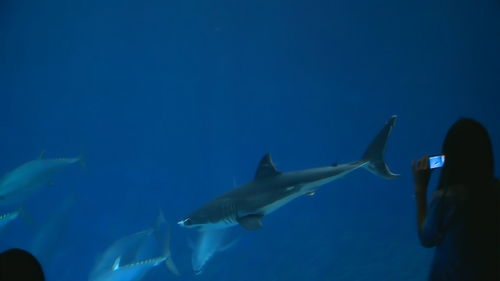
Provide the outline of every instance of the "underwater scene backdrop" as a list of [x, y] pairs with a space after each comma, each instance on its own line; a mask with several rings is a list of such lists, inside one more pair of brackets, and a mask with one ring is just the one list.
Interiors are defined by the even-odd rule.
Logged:
[[[109, 273], [125, 267], [125, 260], [152, 265], [147, 274], [129, 273], [142, 280], [267, 280], [425, 280], [433, 251], [420, 247], [416, 234], [414, 202], [410, 162], [426, 154], [439, 154], [447, 129], [458, 117], [471, 117], [483, 123], [490, 133], [497, 161], [500, 157], [500, 127], [498, 111], [500, 103], [500, 2], [495, 0], [353, 1], [307, 1], [149, 0], [145, 1], [87, 0], [61, 1], [1, 0], [0, 5], [0, 174], [5, 175], [23, 164], [36, 159], [75, 158], [75, 163], [62, 169], [23, 199], [0, 205], [0, 215], [16, 211], [19, 215], [0, 228], [0, 252], [16, 246], [37, 253], [49, 280], [92, 280], [91, 273], [109, 248]], [[301, 196], [263, 219], [263, 227], [252, 232], [235, 225], [216, 241], [218, 249], [209, 249], [202, 272], [193, 270], [193, 255], [200, 240], [197, 230], [180, 227], [177, 222], [216, 196], [253, 179], [261, 156], [271, 152], [276, 167], [284, 172], [360, 160], [369, 143], [392, 115], [398, 116], [385, 150], [385, 161], [400, 177], [388, 180], [359, 169], [320, 188], [314, 196]], [[169, 241], [170, 257], [181, 275], [172, 274], [161, 259]], [[110, 249], [120, 241], [128, 245]]]

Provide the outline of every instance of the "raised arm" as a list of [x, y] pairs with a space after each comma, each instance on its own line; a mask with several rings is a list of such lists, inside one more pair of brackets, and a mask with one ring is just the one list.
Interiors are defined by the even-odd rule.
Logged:
[[428, 156], [425, 156], [420, 159], [412, 162], [412, 168], [414, 180], [414, 188], [416, 200], [417, 225], [419, 237], [423, 246], [428, 247], [433, 247], [432, 243], [427, 243], [426, 239], [423, 239], [422, 233], [424, 229], [424, 225], [427, 217], [427, 190], [432, 170], [429, 167], [428, 160]]

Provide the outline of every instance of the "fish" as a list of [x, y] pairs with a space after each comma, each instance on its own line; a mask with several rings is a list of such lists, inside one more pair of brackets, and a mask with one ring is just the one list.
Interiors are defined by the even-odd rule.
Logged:
[[22, 212], [24, 212], [22, 208], [20, 208], [14, 211], [5, 213], [1, 215], [0, 216], [0, 230], [5, 228], [7, 225], [21, 216]]
[[139, 281], [153, 268], [164, 262], [166, 266], [174, 275], [180, 275], [178, 270], [172, 259], [170, 252], [170, 232], [165, 229], [166, 223], [161, 212], [153, 227], [149, 229], [132, 234], [122, 238], [113, 243], [99, 258], [91, 271], [89, 277], [89, 281]]
[[201, 230], [199, 233], [199, 236], [196, 243], [190, 243], [192, 251], [191, 261], [192, 265], [193, 272], [197, 275], [202, 274], [207, 264], [212, 258], [216, 253], [224, 251], [228, 249], [234, 245], [237, 241], [236, 240], [228, 242], [226, 238], [228, 230], [224, 229], [209, 229], [205, 230]]
[[299, 197], [305, 195], [312, 196], [323, 185], [340, 178], [359, 168], [364, 168], [381, 178], [392, 179], [400, 175], [391, 172], [384, 160], [384, 153], [388, 139], [396, 120], [397, 116], [393, 115], [371, 142], [360, 160], [342, 164], [335, 164], [328, 166], [288, 172], [281, 172], [275, 167], [270, 153], [264, 154], [257, 168], [254, 179], [247, 183], [230, 190], [212, 200], [179, 221], [178, 225], [189, 228], [209, 229], [226, 228], [239, 225], [248, 230], [256, 230], [263, 226], [262, 219], [266, 216]]
[[77, 200], [74, 194], [65, 198], [57, 209], [41, 226], [37, 227], [38, 229], [31, 243], [31, 252], [43, 265], [47, 265], [60, 251], [65, 238], [68, 227], [71, 220], [71, 210]]
[[42, 155], [39, 159], [33, 160], [26, 163], [6, 174], [3, 177], [0, 181], [0, 204], [7, 204], [16, 203], [23, 200], [30, 195], [42, 187], [50, 184], [55, 174], [63, 168], [75, 163], [82, 163], [81, 157], [75, 158], [65, 158], [43, 159]]

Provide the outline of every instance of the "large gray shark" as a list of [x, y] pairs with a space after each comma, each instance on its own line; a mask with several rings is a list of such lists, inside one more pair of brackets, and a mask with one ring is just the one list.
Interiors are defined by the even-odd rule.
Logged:
[[240, 224], [244, 229], [253, 230], [262, 227], [262, 218], [300, 196], [305, 195], [313, 195], [320, 186], [344, 176], [357, 169], [362, 167], [383, 178], [393, 178], [399, 176], [390, 171], [384, 160], [384, 151], [388, 137], [397, 118], [393, 115], [367, 148], [361, 160], [348, 163], [283, 173], [277, 170], [272, 161], [270, 154], [266, 154], [259, 163], [254, 180], [233, 189], [219, 196], [177, 223], [184, 227], [197, 227], [202, 229], [225, 228]]

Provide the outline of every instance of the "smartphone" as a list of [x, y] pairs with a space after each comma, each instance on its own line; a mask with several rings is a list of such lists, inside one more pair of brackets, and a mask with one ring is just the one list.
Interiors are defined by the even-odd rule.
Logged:
[[432, 169], [440, 168], [444, 165], [445, 161], [445, 156], [443, 155], [436, 155], [438, 156], [433, 156], [429, 157], [428, 162], [429, 160], [429, 168]]

